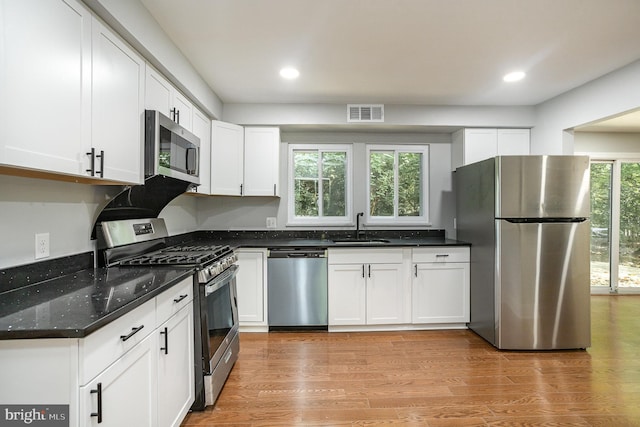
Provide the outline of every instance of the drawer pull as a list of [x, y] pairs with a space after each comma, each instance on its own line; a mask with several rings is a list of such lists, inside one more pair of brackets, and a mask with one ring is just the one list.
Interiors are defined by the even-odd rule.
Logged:
[[174, 299], [174, 303], [178, 303], [182, 301], [183, 300], [188, 297], [188, 294], [183, 294], [185, 295], [180, 295], [179, 297]]
[[441, 257], [449, 257], [449, 254], [436, 254], [436, 258]]
[[97, 385], [97, 389], [93, 390], [94, 389], [90, 390], [91, 395], [92, 394], [97, 393], [97, 412], [91, 413], [90, 416], [93, 417], [97, 417], [97, 421], [98, 423], [102, 423], [102, 383], [98, 383]]
[[144, 328], [144, 325], [140, 325], [142, 326], [132, 328], [132, 331], [127, 335], [121, 335], [120, 338], [123, 342], [127, 341], [129, 339], [138, 332]]
[[163, 350], [165, 355], [168, 354], [168, 327], [166, 327], [163, 329], [165, 330], [160, 332], [161, 335], [165, 335], [164, 336], [165, 343], [163, 348], [162, 346], [160, 349], [162, 352]]

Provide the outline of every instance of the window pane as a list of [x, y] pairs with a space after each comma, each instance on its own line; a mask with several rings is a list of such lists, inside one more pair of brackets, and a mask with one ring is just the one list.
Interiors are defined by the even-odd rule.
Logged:
[[294, 171], [295, 211], [296, 216], [318, 216], [318, 152], [295, 151], [294, 154]]
[[346, 215], [346, 208], [345, 204], [346, 200], [346, 152], [324, 152], [322, 156], [323, 200], [323, 216], [336, 216], [341, 217]]
[[399, 182], [398, 189], [398, 216], [421, 216], [422, 205], [421, 197], [422, 191], [421, 187], [422, 177], [422, 153], [404, 153], [400, 152], [398, 156], [398, 178]]
[[618, 279], [618, 286], [627, 288], [632, 287], [640, 287], [640, 223], [637, 218], [640, 218], [640, 163], [621, 163], [621, 170], [620, 197], [620, 233]]
[[370, 166], [370, 216], [394, 216], [394, 151], [371, 151], [369, 160]]
[[591, 203], [591, 285], [609, 287], [610, 285], [610, 226], [611, 204], [611, 191], [612, 163], [592, 163], [590, 167]]

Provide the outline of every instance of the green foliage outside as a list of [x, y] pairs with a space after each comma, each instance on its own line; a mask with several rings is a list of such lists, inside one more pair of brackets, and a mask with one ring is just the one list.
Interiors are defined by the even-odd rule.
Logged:
[[[346, 215], [346, 178], [347, 161], [345, 152], [321, 152], [317, 150], [310, 151], [294, 151], [294, 180], [295, 202], [295, 215], [299, 217], [338, 217]], [[322, 182], [322, 187], [319, 186], [318, 182]]]
[[[395, 174], [395, 151], [372, 151], [369, 158], [370, 176], [370, 216], [392, 217], [396, 215], [394, 211], [394, 198], [396, 189]], [[421, 195], [422, 191], [422, 153], [399, 152], [397, 159], [398, 181], [397, 185], [398, 203], [398, 216], [420, 216], [422, 205]]]
[[[620, 213], [620, 263], [635, 266], [640, 266], [640, 163], [621, 163]], [[590, 168], [591, 172], [591, 225], [592, 229], [591, 248], [592, 261], [609, 262], [609, 234], [611, 219], [610, 215], [611, 209], [611, 183], [612, 163], [593, 163]]]

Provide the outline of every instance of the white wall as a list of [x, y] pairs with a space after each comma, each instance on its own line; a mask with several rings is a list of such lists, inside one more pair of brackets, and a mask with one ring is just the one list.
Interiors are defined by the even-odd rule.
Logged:
[[[119, 186], [102, 186], [0, 175], [0, 236], [2, 240], [0, 247], [0, 269], [35, 262], [35, 233], [50, 233], [50, 259], [95, 250], [95, 242], [90, 239], [95, 220], [103, 207], [123, 188]], [[182, 195], [178, 197], [163, 210], [159, 216], [165, 218], [170, 234], [178, 234], [197, 230], [196, 207], [195, 197]]]
[[[502, 107], [433, 106], [403, 105], [385, 105], [385, 119], [384, 126], [397, 126], [476, 127], [480, 126], [526, 128], [534, 126], [535, 122], [535, 108], [518, 106]], [[347, 104], [224, 104], [223, 111], [223, 120], [234, 123], [244, 125], [347, 125]], [[352, 124], [353, 130], [357, 132], [357, 124]], [[429, 132], [428, 127], [423, 132]]]
[[536, 107], [536, 124], [532, 131], [531, 149], [533, 154], [572, 154], [574, 150], [574, 141], [573, 132], [564, 132], [568, 129], [639, 108], [640, 104], [640, 60], [628, 65], [541, 104]]
[[614, 155], [622, 153], [626, 155], [637, 153], [640, 157], [640, 133], [617, 133], [595, 132], [575, 132], [574, 137], [574, 149], [576, 153], [589, 154], [599, 158], [598, 154], [607, 155]]
[[[415, 144], [430, 144], [429, 202], [430, 206], [430, 228], [446, 228], [448, 236], [453, 234], [453, 218], [455, 211], [455, 203], [452, 186], [450, 147], [451, 138], [449, 134], [392, 133], [341, 132], [283, 132], [281, 137], [280, 162], [280, 178], [281, 198], [259, 197], [217, 197], [198, 199], [198, 219], [200, 229], [251, 229], [262, 230], [266, 229], [266, 217], [277, 217], [277, 229], [286, 229], [287, 215], [288, 152], [286, 143], [353, 143], [354, 212], [366, 211], [366, 143]], [[427, 228], [426, 224], [422, 226], [413, 226], [408, 228]], [[291, 229], [309, 229], [309, 227], [291, 227]], [[337, 227], [334, 229], [343, 229], [352, 227]]]

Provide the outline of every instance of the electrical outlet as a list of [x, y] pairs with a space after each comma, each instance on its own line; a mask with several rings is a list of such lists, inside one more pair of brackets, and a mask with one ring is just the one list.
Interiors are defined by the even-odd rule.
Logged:
[[267, 217], [266, 220], [266, 227], [271, 229], [275, 229], [277, 225], [275, 217]]
[[35, 259], [45, 258], [50, 256], [49, 240], [50, 236], [48, 233], [35, 234]]

